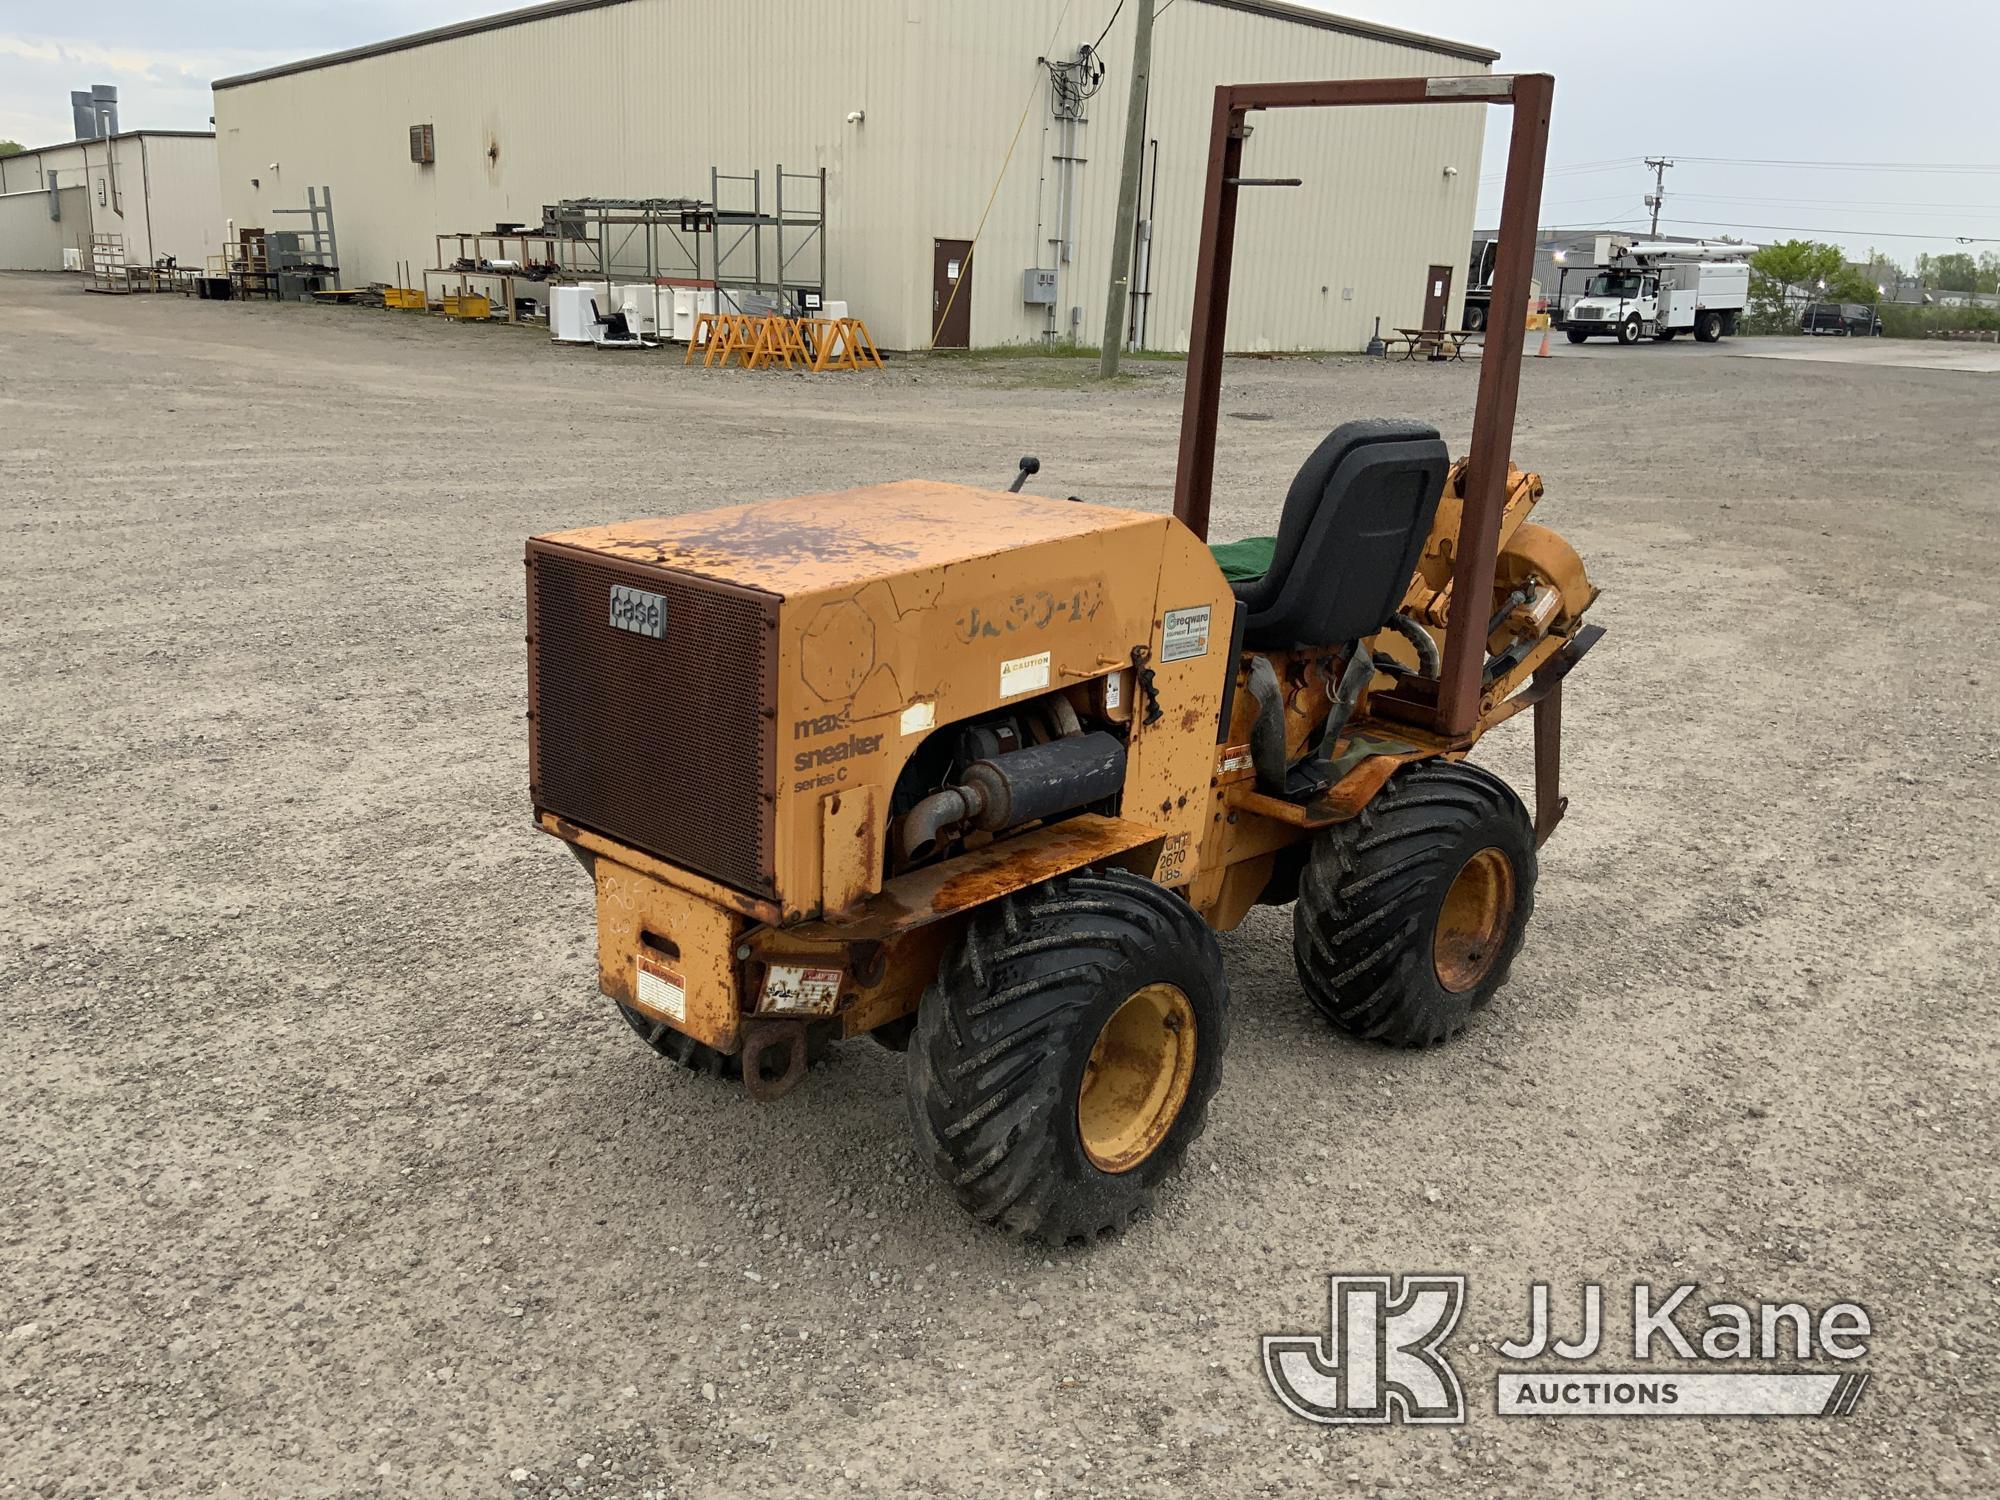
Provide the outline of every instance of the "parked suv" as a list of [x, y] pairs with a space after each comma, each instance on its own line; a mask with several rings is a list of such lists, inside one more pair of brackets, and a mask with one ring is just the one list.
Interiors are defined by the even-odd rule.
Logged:
[[1802, 333], [1813, 335], [1825, 334], [1870, 336], [1881, 334], [1881, 324], [1876, 308], [1869, 304], [1842, 304], [1825, 302], [1807, 304], [1802, 313], [1800, 327]]

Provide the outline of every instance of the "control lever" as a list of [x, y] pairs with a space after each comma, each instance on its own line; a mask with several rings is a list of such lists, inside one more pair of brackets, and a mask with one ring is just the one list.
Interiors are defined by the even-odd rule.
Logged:
[[1038, 473], [1041, 466], [1038, 458], [1032, 455], [1025, 455], [1019, 459], [1019, 470], [1008, 489], [1009, 493], [1019, 493], [1027, 479]]

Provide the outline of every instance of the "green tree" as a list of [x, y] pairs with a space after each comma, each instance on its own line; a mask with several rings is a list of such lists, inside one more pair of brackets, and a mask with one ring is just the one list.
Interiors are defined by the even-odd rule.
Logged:
[[1937, 256], [1920, 255], [1918, 259], [1918, 274], [1925, 284], [1934, 289], [1969, 293], [1976, 289], [1979, 276], [1979, 267], [1971, 255], [1964, 252], [1955, 252]]
[[1979, 256], [1977, 274], [1977, 289], [1982, 292], [1993, 293], [2000, 292], [2000, 252], [1984, 251]]
[[1830, 287], [1845, 268], [1844, 254], [1838, 245], [1794, 239], [1761, 248], [1750, 257], [1753, 274], [1780, 285], [1804, 292], [1816, 292], [1822, 280]]
[[9, 139], [0, 139], [0, 157], [8, 157], [22, 153], [24, 149], [19, 142]]
[[[1795, 239], [1763, 247], [1752, 254], [1749, 262], [1751, 270], [1749, 331], [1776, 332], [1789, 330], [1796, 324], [1798, 307], [1812, 300], [1863, 300], [1855, 296], [1842, 297], [1836, 288], [1850, 285], [1859, 276], [1846, 266], [1843, 250], [1837, 245]], [[1868, 282], [1868, 300], [1874, 300], [1873, 285]]]
[[1864, 267], [1843, 264], [1837, 273], [1826, 281], [1825, 299], [1831, 301], [1873, 304], [1879, 300], [1878, 286]]

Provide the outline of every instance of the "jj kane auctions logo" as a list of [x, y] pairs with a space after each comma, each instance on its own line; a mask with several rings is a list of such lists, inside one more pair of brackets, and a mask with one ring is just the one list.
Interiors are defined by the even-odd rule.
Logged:
[[[1599, 1284], [1585, 1284], [1574, 1338], [1557, 1337], [1546, 1283], [1530, 1288], [1527, 1332], [1497, 1345], [1503, 1364], [1496, 1380], [1495, 1409], [1502, 1416], [1774, 1415], [1843, 1416], [1854, 1411], [1869, 1376], [1850, 1367], [1822, 1373], [1773, 1369], [1773, 1364], [1825, 1358], [1846, 1366], [1865, 1356], [1873, 1322], [1855, 1302], [1835, 1302], [1817, 1313], [1800, 1302], [1710, 1302], [1695, 1311], [1693, 1283], [1659, 1296], [1649, 1283], [1631, 1288], [1630, 1351], [1636, 1363], [1660, 1358], [1697, 1362], [1697, 1369], [1583, 1370], [1573, 1367], [1605, 1349], [1604, 1292]], [[1263, 1372], [1281, 1403], [1304, 1420], [1326, 1424], [1462, 1424], [1466, 1419], [1465, 1390], [1444, 1349], [1467, 1303], [1463, 1275], [1409, 1275], [1337, 1274], [1330, 1277], [1327, 1333], [1266, 1335], [1262, 1340]]]

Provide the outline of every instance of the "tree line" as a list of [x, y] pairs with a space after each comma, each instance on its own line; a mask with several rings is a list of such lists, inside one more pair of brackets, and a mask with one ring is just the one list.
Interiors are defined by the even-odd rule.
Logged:
[[[1893, 258], [1871, 249], [1865, 263], [1851, 263], [1840, 245], [1795, 239], [1762, 247], [1750, 257], [1753, 299], [1768, 301], [1809, 300], [1876, 303], [1889, 288], [1912, 279], [1911, 273]], [[1986, 251], [1976, 257], [1964, 251], [1938, 255], [1918, 254], [1914, 266], [1914, 279], [1927, 291], [2000, 293], [2000, 252]]]
[[1751, 255], [1751, 305], [1744, 322], [1744, 332], [1796, 332], [1803, 307], [1812, 301], [1878, 305], [1886, 332], [1911, 336], [1938, 326], [1986, 326], [1995, 313], [1989, 308], [1946, 308], [1899, 300], [1896, 293], [1908, 291], [1912, 280], [1926, 292], [1989, 293], [2000, 291], [2000, 252], [1919, 254], [1910, 269], [1894, 258], [1871, 248], [1864, 262], [1851, 262], [1842, 246], [1796, 238], [1762, 247]]

